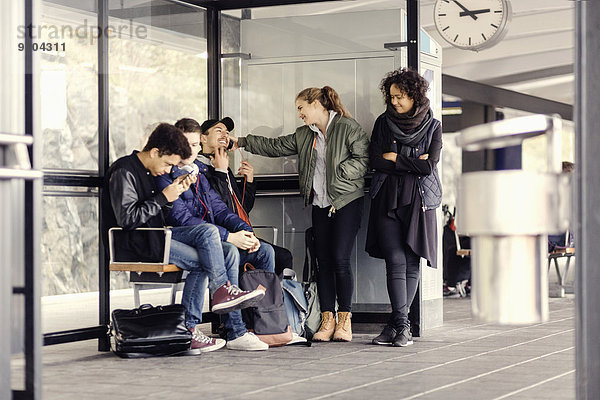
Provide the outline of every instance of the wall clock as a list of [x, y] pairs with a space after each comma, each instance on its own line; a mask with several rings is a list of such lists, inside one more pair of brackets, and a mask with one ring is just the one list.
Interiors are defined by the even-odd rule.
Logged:
[[508, 24], [511, 18], [511, 6], [509, 0], [436, 0], [434, 7], [434, 19], [436, 28], [442, 37], [449, 43], [458, 48], [477, 51], [490, 47], [498, 43], [506, 34]]

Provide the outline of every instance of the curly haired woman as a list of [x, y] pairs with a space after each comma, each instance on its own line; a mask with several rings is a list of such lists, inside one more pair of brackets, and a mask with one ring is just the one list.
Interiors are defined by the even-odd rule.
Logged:
[[373, 339], [373, 344], [404, 347], [413, 344], [408, 317], [408, 312], [418, 286], [420, 269], [420, 258], [425, 258], [430, 266], [435, 268], [437, 260], [437, 230], [435, 209], [441, 204], [441, 186], [436, 166], [439, 160], [442, 146], [442, 134], [441, 123], [433, 117], [426, 94], [429, 85], [427, 81], [415, 71], [408, 68], [389, 72], [380, 84], [387, 106], [386, 111], [377, 118], [373, 130], [369, 152], [371, 166], [375, 171], [370, 189], [371, 203], [366, 250], [372, 257], [383, 258], [386, 264], [387, 287], [392, 309], [390, 319], [380, 335]]

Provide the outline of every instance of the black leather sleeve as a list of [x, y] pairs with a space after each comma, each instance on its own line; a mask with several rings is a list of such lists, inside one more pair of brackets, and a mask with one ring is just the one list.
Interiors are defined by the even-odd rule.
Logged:
[[133, 229], [143, 225], [150, 219], [161, 212], [161, 208], [168, 203], [167, 198], [161, 192], [150, 198], [140, 200], [135, 179], [134, 174], [122, 168], [113, 172], [109, 182], [111, 203], [116, 219], [118, 225], [126, 229]]

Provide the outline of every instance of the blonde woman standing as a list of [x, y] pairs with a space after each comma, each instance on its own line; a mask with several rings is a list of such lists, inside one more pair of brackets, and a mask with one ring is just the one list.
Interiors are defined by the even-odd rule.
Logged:
[[[293, 133], [282, 137], [272, 138], [250, 135], [237, 139], [237, 145], [252, 153], [269, 157], [298, 155], [298, 167], [300, 191], [305, 200], [305, 205], [312, 205], [312, 222], [316, 246], [316, 252], [319, 268], [317, 283], [322, 314], [320, 327], [312, 341], [352, 341], [351, 310], [354, 283], [351, 268], [350, 257], [360, 225], [364, 202], [364, 176], [367, 171], [369, 142], [365, 131], [352, 117], [333, 88], [326, 86], [322, 88], [307, 88], [298, 93], [295, 102], [298, 116], [305, 123]], [[337, 299], [337, 322], [335, 305]]]

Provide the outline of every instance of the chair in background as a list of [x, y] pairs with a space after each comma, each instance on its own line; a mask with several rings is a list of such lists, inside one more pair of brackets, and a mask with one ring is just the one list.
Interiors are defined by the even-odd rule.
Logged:
[[[571, 263], [571, 259], [575, 256], [575, 249], [570, 231], [565, 232], [564, 246], [558, 245], [553, 246], [548, 255], [548, 269], [549, 271], [553, 262], [557, 276], [559, 288], [559, 292], [558, 297], [565, 297], [566, 287], [566, 281]], [[561, 273], [560, 266], [558, 260], [563, 258], [566, 259], [565, 264], [564, 273]]]

